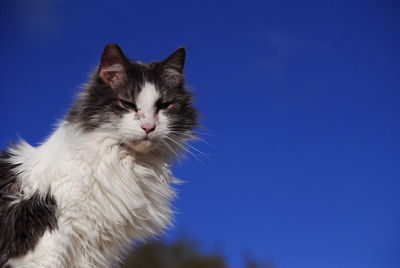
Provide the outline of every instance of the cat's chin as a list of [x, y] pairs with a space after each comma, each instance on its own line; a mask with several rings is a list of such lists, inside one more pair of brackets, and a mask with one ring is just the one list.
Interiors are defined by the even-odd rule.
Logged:
[[153, 147], [153, 141], [152, 141], [148, 139], [142, 139], [144, 140], [133, 141], [129, 143], [130, 147], [135, 151], [143, 153], [147, 153], [151, 151], [152, 151]]

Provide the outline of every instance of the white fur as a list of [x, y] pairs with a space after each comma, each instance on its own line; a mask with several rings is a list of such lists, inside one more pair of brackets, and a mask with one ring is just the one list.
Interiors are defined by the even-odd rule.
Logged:
[[142, 88], [141, 92], [140, 93], [136, 99], [136, 103], [139, 110], [140, 111], [145, 114], [151, 116], [153, 116], [155, 109], [154, 105], [157, 100], [158, 100], [159, 96], [159, 94], [155, 87], [156, 86], [152, 83], [146, 82]]
[[63, 122], [48, 140], [36, 149], [23, 141], [14, 151], [13, 164], [19, 164], [19, 181], [26, 197], [37, 191], [44, 194], [50, 190], [57, 202], [58, 229], [46, 232], [33, 251], [22, 257], [11, 259], [8, 264], [19, 267], [112, 267], [120, 260], [121, 252], [129, 248], [133, 240], [140, 240], [159, 233], [171, 223], [172, 210], [169, 203], [175, 194], [171, 186], [175, 181], [171, 174], [167, 159], [155, 154], [146, 154], [135, 152], [129, 147], [121, 147], [121, 139], [131, 138], [140, 140], [144, 136], [144, 132], [140, 127], [140, 120], [154, 120], [158, 126], [152, 135], [156, 138], [162, 136], [167, 129], [167, 118], [162, 113], [155, 115], [154, 105], [159, 95], [152, 84], [146, 84], [137, 100], [139, 112], [144, 114], [138, 121], [135, 113], [127, 114], [120, 122], [116, 123], [117, 133], [104, 131], [83, 132], [77, 126]]

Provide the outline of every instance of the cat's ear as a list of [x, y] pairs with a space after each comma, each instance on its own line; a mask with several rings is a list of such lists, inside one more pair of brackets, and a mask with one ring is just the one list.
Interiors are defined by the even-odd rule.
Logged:
[[182, 47], [180, 47], [169, 56], [163, 61], [162, 62], [163, 71], [162, 72], [162, 78], [170, 85], [174, 87], [183, 84], [184, 79], [183, 78], [183, 71], [185, 60], [185, 49]]
[[102, 54], [101, 61], [99, 69], [99, 76], [103, 82], [113, 88], [115, 88], [124, 82], [127, 74], [127, 70], [129, 66], [129, 62], [118, 45], [116, 44], [109, 44], [105, 46]]

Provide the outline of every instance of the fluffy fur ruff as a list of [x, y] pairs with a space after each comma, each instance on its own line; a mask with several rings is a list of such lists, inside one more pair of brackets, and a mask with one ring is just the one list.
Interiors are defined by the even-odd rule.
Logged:
[[121, 249], [128, 249], [133, 240], [139, 240], [158, 233], [171, 223], [172, 212], [169, 204], [175, 193], [170, 184], [176, 182], [172, 177], [167, 161], [155, 155], [133, 153], [127, 148], [121, 147], [120, 141], [95, 133], [84, 133], [70, 125], [62, 124], [57, 131], [41, 146], [34, 148], [26, 143], [22, 143], [8, 152], [12, 156], [9, 160], [15, 167], [14, 171], [18, 176], [18, 182], [24, 194], [23, 196], [16, 196], [14, 202], [22, 202], [37, 193], [44, 197], [50, 192], [57, 203], [57, 228], [48, 228], [32, 251], [21, 257], [12, 259], [7, 263], [13, 267], [114, 267], [121, 256]]

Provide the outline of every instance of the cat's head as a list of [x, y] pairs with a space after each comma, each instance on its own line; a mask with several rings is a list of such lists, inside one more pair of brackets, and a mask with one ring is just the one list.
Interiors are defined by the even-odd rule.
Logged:
[[116, 44], [109, 44], [104, 49], [100, 64], [88, 84], [71, 109], [66, 119], [70, 123], [77, 124], [86, 131], [94, 131], [101, 132], [119, 139], [123, 145], [128, 146], [136, 151], [144, 153], [157, 150], [175, 151], [182, 147], [185, 141], [193, 137], [193, 130], [197, 125], [197, 114], [195, 109], [192, 105], [193, 99], [191, 94], [184, 86], [183, 70], [185, 59], [185, 48], [179, 48], [164, 60], [147, 64], [129, 60]]

